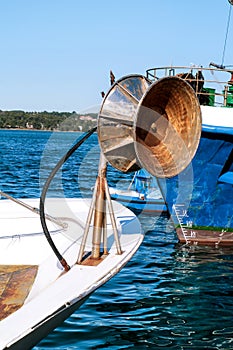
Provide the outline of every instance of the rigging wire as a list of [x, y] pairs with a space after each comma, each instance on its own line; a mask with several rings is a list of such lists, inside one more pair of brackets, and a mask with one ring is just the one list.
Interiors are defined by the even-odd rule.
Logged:
[[229, 10], [228, 19], [226, 32], [224, 45], [222, 59], [222, 64], [220, 65], [224, 66], [225, 53], [227, 40], [229, 28], [231, 16], [231, 13], [232, 5], [230, 1], [230, 6]]
[[52, 180], [57, 172], [66, 161], [79, 147], [83, 142], [87, 139], [96, 131], [97, 127], [95, 127], [89, 131], [79, 140], [77, 142], [59, 161], [54, 168], [47, 179], [43, 187], [43, 188], [40, 199], [40, 208], [39, 206], [40, 213], [40, 217], [41, 223], [43, 230], [48, 242], [50, 245], [54, 253], [57, 257], [63, 267], [67, 272], [70, 268], [66, 261], [60, 253], [54, 243], [52, 239], [46, 223], [46, 217], [44, 209], [44, 205], [47, 191]]

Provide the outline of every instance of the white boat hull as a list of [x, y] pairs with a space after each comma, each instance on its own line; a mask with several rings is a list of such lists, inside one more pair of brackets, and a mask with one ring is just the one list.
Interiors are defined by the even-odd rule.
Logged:
[[[0, 226], [1, 230], [0, 237], [0, 267], [18, 265], [37, 266], [38, 270], [33, 284], [22, 306], [12, 313], [4, 317], [0, 322], [0, 349], [28, 349], [36, 344], [71, 314], [98, 288], [113, 276], [129, 261], [140, 245], [143, 239], [140, 223], [132, 212], [118, 203], [114, 203], [114, 209], [119, 237], [123, 253], [118, 255], [112, 230], [107, 214], [108, 254], [95, 263], [89, 257], [80, 264], [76, 263], [90, 203], [88, 199], [48, 199], [49, 214], [54, 210], [60, 219], [69, 225], [64, 229], [53, 223], [47, 223], [56, 245], [71, 267], [68, 272], [64, 272], [59, 262], [47, 242], [40, 226], [40, 220], [38, 215], [8, 200], [0, 200]], [[38, 207], [38, 199], [22, 200], [33, 207]], [[3, 308], [6, 301], [3, 290], [0, 298]], [[91, 253], [91, 239], [86, 246], [86, 252]], [[7, 300], [12, 302], [12, 296]], [[5, 293], [7, 294], [7, 283]]]

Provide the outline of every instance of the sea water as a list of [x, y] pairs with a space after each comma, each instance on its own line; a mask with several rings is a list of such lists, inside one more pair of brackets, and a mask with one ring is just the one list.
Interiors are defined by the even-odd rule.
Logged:
[[[61, 325], [38, 344], [32, 350], [61, 349], [78, 349], [82, 350], [99, 349], [117, 350], [122, 349], [233, 349], [233, 248], [217, 248], [202, 246], [189, 246], [179, 244], [172, 224], [166, 216], [149, 216], [141, 213], [139, 217], [145, 232], [145, 238], [140, 248], [124, 269], [90, 296], [86, 303]], [[36, 131], [0, 130], [0, 189], [15, 197], [22, 198], [39, 196], [44, 182], [58, 161], [81, 135], [80, 133], [57, 133]], [[78, 149], [51, 184], [50, 194], [71, 197], [90, 197], [94, 185], [98, 167], [99, 148], [96, 134], [92, 135], [90, 139]], [[129, 183], [132, 175], [124, 175], [109, 167], [108, 178], [110, 185], [116, 186]]]

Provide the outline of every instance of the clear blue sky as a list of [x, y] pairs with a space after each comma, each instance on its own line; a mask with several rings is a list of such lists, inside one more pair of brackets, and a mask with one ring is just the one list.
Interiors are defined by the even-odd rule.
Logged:
[[[117, 78], [133, 73], [145, 74], [146, 69], [161, 65], [184, 65], [195, 64], [208, 65], [212, 60], [221, 64], [230, 3], [226, 0], [116, 0], [0, 0], [0, 43], [1, 47], [0, 74], [0, 110], [22, 109], [28, 111], [71, 111], [84, 112], [90, 108], [101, 104], [101, 90], [107, 91], [109, 87], [109, 71], [112, 70]], [[233, 64], [233, 9], [231, 19], [224, 62], [227, 65]]]

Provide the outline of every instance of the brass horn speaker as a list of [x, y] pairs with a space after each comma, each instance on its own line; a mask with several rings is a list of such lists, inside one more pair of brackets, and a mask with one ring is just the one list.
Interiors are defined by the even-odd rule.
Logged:
[[143, 75], [130, 75], [122, 78], [113, 84], [103, 101], [98, 118], [98, 131], [99, 143], [103, 153], [110, 164], [117, 169], [124, 172], [129, 172], [137, 170], [142, 167], [146, 169], [153, 175], [159, 177], [171, 177], [176, 175], [186, 168], [191, 161], [197, 149], [199, 143], [201, 131], [201, 113], [199, 103], [193, 88], [186, 82], [180, 78], [176, 77], [166, 77], [159, 80], [152, 84]]

